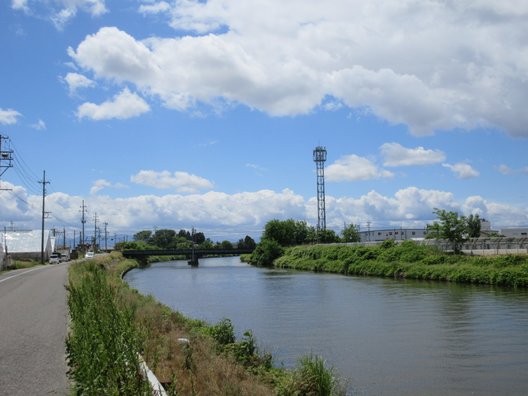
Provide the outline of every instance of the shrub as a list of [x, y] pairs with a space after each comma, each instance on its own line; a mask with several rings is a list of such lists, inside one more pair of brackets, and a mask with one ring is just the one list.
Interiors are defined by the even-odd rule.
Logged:
[[277, 241], [269, 239], [264, 239], [257, 245], [254, 251], [251, 256], [251, 263], [260, 266], [271, 266], [274, 260], [279, 257], [284, 253], [284, 249], [282, 247]]

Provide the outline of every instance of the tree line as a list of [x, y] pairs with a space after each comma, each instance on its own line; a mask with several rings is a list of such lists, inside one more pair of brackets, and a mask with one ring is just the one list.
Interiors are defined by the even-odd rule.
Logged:
[[257, 243], [248, 235], [240, 239], [236, 243], [226, 240], [215, 242], [205, 236], [204, 232], [198, 232], [193, 229], [191, 231], [183, 229], [177, 231], [170, 229], [160, 229], [153, 232], [150, 230], [143, 230], [134, 234], [133, 241], [117, 243], [116, 248], [119, 250], [124, 250], [131, 249], [135, 250], [158, 249], [188, 249], [194, 247], [205, 249], [254, 249]]

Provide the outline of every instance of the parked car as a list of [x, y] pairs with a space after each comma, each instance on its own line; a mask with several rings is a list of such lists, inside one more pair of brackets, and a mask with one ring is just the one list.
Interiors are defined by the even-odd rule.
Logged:
[[86, 251], [85, 258], [93, 258], [94, 256], [94, 252], [92, 251], [88, 251], [87, 253]]
[[60, 263], [60, 255], [57, 253], [52, 253], [50, 256], [49, 260], [49, 264], [56, 264]]

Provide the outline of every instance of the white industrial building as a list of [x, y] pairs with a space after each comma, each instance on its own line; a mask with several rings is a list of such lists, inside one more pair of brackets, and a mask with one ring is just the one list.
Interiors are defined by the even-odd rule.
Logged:
[[[42, 230], [20, 231], [6, 231], [0, 232], [1, 237], [0, 241], [2, 253], [7, 254], [13, 259], [41, 259]], [[55, 234], [50, 230], [44, 230], [44, 259], [48, 260], [49, 256], [55, 249]]]
[[420, 228], [412, 229], [395, 228], [391, 229], [374, 230], [366, 231], [360, 231], [361, 242], [378, 242], [383, 241], [388, 239], [399, 240], [420, 240], [424, 239], [427, 233], [425, 229], [418, 229]]
[[517, 228], [504, 228], [500, 230], [500, 234], [504, 236], [504, 237], [515, 238], [527, 238], [528, 236], [528, 227], [521, 227]]

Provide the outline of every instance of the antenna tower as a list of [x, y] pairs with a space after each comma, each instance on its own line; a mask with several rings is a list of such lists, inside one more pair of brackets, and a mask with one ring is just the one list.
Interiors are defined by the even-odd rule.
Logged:
[[326, 230], [325, 196], [324, 173], [324, 163], [327, 157], [327, 152], [325, 147], [319, 146], [314, 149], [313, 154], [313, 159], [316, 163], [317, 177], [317, 197], [318, 217], [317, 232]]

